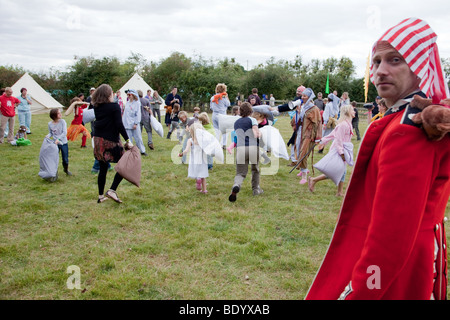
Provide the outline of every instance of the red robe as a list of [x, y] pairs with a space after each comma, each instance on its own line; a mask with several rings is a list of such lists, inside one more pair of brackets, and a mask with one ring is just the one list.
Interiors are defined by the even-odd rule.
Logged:
[[305, 299], [318, 299], [323, 300], [343, 298], [348, 299], [446, 299], [447, 271], [447, 257], [445, 247], [445, 231], [443, 227], [444, 214], [450, 193], [450, 134], [440, 141], [434, 142], [428, 140], [422, 129], [412, 125], [408, 116], [412, 108], [408, 108], [380, 119], [370, 125], [364, 137], [330, 245], [320, 268]]

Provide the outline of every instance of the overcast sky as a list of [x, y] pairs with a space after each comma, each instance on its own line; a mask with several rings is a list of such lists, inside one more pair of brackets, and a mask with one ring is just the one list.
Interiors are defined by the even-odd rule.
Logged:
[[315, 58], [319, 59], [349, 57], [356, 65], [355, 77], [363, 77], [367, 58], [373, 43], [385, 30], [406, 18], [417, 17], [427, 21], [437, 34], [441, 58], [450, 58], [450, 4], [449, 0], [403, 1], [386, 0], [370, 1], [343, 0], [339, 1], [237, 0], [175, 0], [153, 1], [136, 0], [132, 1], [60, 0], [25, 1], [21, 0], [0, 0], [0, 34], [2, 39], [0, 49], [0, 65], [17, 65], [32, 71], [46, 71], [52, 67], [63, 70], [74, 62], [74, 56], [92, 56], [99, 58], [106, 56], [115, 56], [124, 61], [132, 52], [141, 54], [149, 61], [159, 61], [176, 51], [191, 57], [199, 55], [207, 59], [235, 58], [243, 67], [251, 69], [273, 57], [277, 60], [294, 60], [296, 55], [300, 55], [305, 63]]

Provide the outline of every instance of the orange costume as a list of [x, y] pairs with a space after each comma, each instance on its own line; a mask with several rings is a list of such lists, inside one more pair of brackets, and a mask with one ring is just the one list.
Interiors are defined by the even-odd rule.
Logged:
[[67, 130], [67, 136], [68, 140], [73, 141], [77, 140], [78, 139], [81, 134], [82, 136], [82, 143], [81, 147], [85, 147], [86, 145], [86, 140], [91, 138], [91, 136], [88, 130], [84, 127], [83, 122], [83, 110], [88, 107], [88, 104], [84, 104], [79, 106], [75, 106], [74, 111], [74, 118], [71, 124]]

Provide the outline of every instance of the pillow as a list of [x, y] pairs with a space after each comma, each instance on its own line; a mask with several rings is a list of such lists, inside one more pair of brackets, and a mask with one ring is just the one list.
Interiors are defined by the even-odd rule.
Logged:
[[345, 167], [346, 165], [339, 154], [336, 149], [330, 149], [330, 151], [318, 162], [313, 166], [320, 171], [334, 182], [337, 187], [345, 171]]
[[140, 151], [135, 145], [131, 149], [126, 151], [122, 156], [114, 168], [116, 172], [117, 172], [125, 179], [140, 188], [141, 168], [141, 156]]

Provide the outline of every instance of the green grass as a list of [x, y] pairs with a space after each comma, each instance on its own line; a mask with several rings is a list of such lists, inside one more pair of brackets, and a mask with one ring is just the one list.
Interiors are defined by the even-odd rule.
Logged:
[[[290, 174], [285, 160], [280, 160], [278, 174], [261, 176], [262, 196], [253, 198], [248, 175], [236, 203], [229, 203], [228, 196], [233, 182], [235, 170], [233, 165], [215, 164], [207, 180], [209, 195], [200, 194], [195, 188], [195, 181], [187, 178], [187, 166], [173, 164], [171, 158], [172, 148], [179, 148], [176, 142], [154, 136], [155, 150], [143, 159], [141, 189], [125, 181], [119, 186], [118, 193], [124, 203], [119, 205], [110, 200], [97, 205], [97, 177], [90, 173], [94, 158], [91, 145], [81, 150], [79, 141], [69, 143], [71, 177], [66, 176], [60, 167], [59, 179], [53, 184], [39, 178], [39, 150], [47, 129], [48, 115], [35, 115], [32, 124], [33, 134], [28, 136], [34, 145], [26, 147], [13, 147], [7, 144], [0, 145], [2, 168], [0, 172], [0, 299], [252, 299], [303, 299], [313, 279], [328, 246], [338, 215], [342, 199], [335, 197], [336, 188], [331, 181], [318, 182], [314, 195], [298, 183], [297, 171]], [[74, 264], [81, 269], [81, 290], [69, 290], [65, 284], [69, 276], [65, 271]], [[287, 142], [291, 132], [287, 117], [280, 117], [277, 125]], [[114, 172], [108, 172], [106, 188], [111, 184]], [[315, 153], [314, 158], [316, 162], [323, 156]], [[366, 127], [361, 119], [360, 126], [363, 133]], [[354, 139], [356, 153], [360, 143]]]

